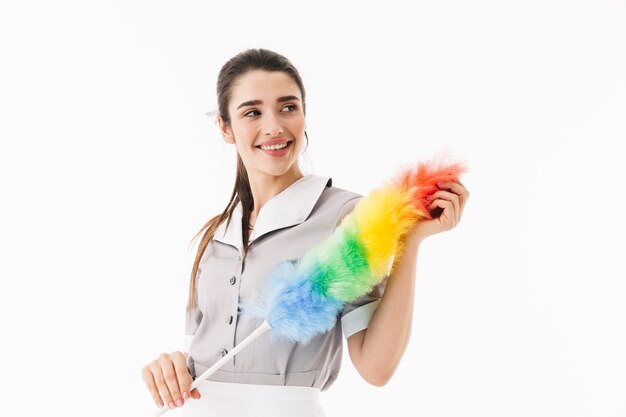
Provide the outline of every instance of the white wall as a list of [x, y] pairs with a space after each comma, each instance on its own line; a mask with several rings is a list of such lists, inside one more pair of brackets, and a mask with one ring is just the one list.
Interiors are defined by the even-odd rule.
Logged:
[[626, 137], [626, 4], [618, 1], [437, 1], [435, 2], [164, 2], [142, 1], [74, 2], [11, 2], [0, 5], [0, 250], [0, 309], [3, 333], [2, 412], [12, 415], [38, 415], [52, 407], [56, 416], [152, 415], [156, 409], [140, 376], [141, 367], [163, 352], [181, 348], [188, 277], [194, 254], [189, 241], [206, 220], [224, 208], [233, 185], [235, 153], [204, 113], [216, 109], [215, 83], [221, 64], [247, 47], [267, 47], [287, 56], [300, 69], [307, 91], [308, 172], [333, 176], [334, 186], [366, 193], [387, 178], [401, 163], [428, 158], [445, 147], [472, 169], [463, 179], [471, 195], [458, 228], [429, 238], [419, 251], [412, 339], [391, 383], [380, 389], [362, 382], [345, 353], [341, 378], [322, 398], [327, 415], [496, 416], [626, 416], [624, 205], [623, 141]]

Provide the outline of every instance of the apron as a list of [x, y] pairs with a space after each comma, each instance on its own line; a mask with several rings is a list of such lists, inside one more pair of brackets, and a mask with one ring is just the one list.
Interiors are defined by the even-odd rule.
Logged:
[[181, 410], [181, 417], [319, 417], [326, 417], [319, 401], [321, 389], [317, 388], [298, 386], [284, 386], [218, 382], [204, 379], [197, 388], [201, 394], [201, 398], [197, 400], [191, 398], [186, 400]]

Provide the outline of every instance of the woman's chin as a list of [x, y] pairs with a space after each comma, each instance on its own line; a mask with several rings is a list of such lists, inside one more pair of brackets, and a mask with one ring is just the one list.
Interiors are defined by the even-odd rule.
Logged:
[[265, 164], [262, 166], [255, 170], [258, 174], [278, 177], [283, 176], [288, 174], [293, 165], [294, 164], [290, 165], [286, 162], [284, 163]]

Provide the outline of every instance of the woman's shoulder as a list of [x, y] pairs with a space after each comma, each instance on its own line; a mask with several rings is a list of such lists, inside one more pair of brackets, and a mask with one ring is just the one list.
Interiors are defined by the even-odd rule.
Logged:
[[321, 194], [317, 204], [318, 208], [324, 209], [328, 209], [336, 211], [350, 211], [362, 197], [364, 196], [357, 192], [333, 185], [332, 184], [332, 178]]

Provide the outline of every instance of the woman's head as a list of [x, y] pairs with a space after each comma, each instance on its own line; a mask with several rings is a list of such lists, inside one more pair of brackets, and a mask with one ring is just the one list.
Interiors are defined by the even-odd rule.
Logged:
[[[237, 145], [238, 163], [245, 167], [247, 175], [257, 175], [261, 174], [279, 176], [291, 171], [299, 173], [297, 160], [306, 137], [305, 111], [306, 107], [304, 86], [299, 73], [286, 57], [265, 49], [249, 49], [237, 55], [226, 62], [219, 73], [217, 85], [218, 111], [218, 120], [223, 138], [228, 143]], [[263, 144], [280, 144], [288, 142], [288, 147], [278, 155], [276, 151], [268, 152], [259, 147]]]

